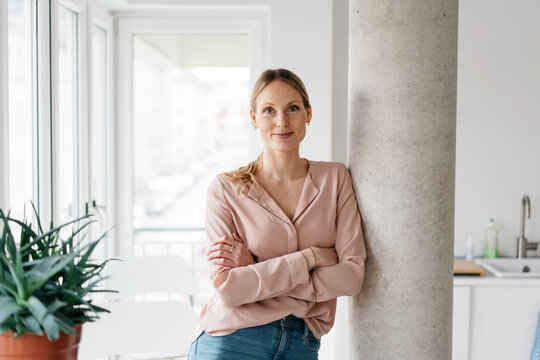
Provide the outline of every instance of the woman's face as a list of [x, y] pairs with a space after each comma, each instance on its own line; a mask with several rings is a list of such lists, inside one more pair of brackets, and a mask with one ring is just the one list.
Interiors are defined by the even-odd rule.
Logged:
[[267, 85], [256, 98], [256, 111], [251, 110], [250, 114], [256, 126], [260, 130], [260, 134], [266, 150], [282, 151], [287, 152], [294, 151], [298, 152], [300, 143], [304, 138], [306, 131], [306, 124], [311, 121], [311, 107], [305, 108], [304, 106], [301, 94], [293, 87], [286, 82], [278, 80], [275, 80]]

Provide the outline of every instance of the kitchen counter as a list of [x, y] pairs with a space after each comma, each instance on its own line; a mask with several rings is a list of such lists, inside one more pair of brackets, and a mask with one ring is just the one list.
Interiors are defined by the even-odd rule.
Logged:
[[487, 359], [494, 360], [525, 359], [529, 358], [540, 309], [540, 278], [504, 278], [496, 277], [487, 271], [486, 276], [454, 276], [453, 299], [453, 360], [480, 360]]
[[487, 275], [483, 277], [477, 276], [454, 276], [454, 286], [503, 286], [536, 287], [540, 287], [540, 278], [499, 278], [492, 275], [491, 273], [487, 272]]
[[[515, 278], [503, 277], [505, 278], [495, 276], [486, 269], [486, 275], [484, 276], [458, 275], [454, 275], [454, 286], [490, 286], [519, 287], [540, 287], [540, 277], [534, 278], [521, 278], [517, 277]], [[457, 257], [454, 259], [464, 259], [461, 257]]]

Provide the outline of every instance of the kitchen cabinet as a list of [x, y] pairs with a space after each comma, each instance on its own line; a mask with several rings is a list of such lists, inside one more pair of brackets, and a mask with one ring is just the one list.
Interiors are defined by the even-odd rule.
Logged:
[[453, 352], [453, 360], [526, 360], [530, 358], [531, 351], [540, 310], [540, 279], [501, 279], [487, 276], [483, 278], [458, 277], [454, 278]]

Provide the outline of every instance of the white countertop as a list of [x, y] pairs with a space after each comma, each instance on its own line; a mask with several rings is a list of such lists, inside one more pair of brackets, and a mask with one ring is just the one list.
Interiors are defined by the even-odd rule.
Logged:
[[478, 276], [454, 276], [454, 286], [503, 286], [536, 287], [540, 287], [540, 278], [499, 278], [494, 276], [488, 272], [486, 276], [482, 277]]
[[[503, 286], [508, 287], [508, 286], [531, 287], [540, 287], [540, 277], [534, 278], [533, 277], [527, 278], [523, 278], [519, 277], [515, 278], [505, 277], [496, 277], [486, 269], [486, 276], [476, 276], [460, 275], [454, 276], [454, 286]], [[462, 259], [461, 257], [457, 257], [454, 259]]]

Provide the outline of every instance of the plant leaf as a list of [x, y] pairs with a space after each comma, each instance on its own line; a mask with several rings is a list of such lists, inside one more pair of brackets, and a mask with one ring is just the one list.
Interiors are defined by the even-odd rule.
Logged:
[[27, 282], [28, 286], [27, 286], [31, 293], [41, 286], [39, 285], [45, 282], [50, 278], [46, 278], [46, 271], [51, 268], [62, 259], [61, 256], [55, 255], [53, 256], [33, 261], [35, 264], [32, 269], [27, 272], [25, 278]]
[[15, 259], [16, 257], [15, 250], [16, 252], [17, 247], [15, 242], [10, 228], [6, 220], [4, 230], [6, 233], [5, 244], [7, 248], [8, 253], [11, 259]]
[[66, 303], [61, 301], [58, 299], [54, 299], [54, 300], [48, 307], [48, 312], [50, 313], [54, 313], [58, 311], [61, 308], [67, 305]]
[[25, 300], [26, 298], [26, 290], [23, 283], [24, 279], [18, 277], [18, 275], [12, 264], [4, 257], [1, 258], [6, 265], [15, 283], [17, 291], [17, 297], [21, 300]]
[[43, 320], [42, 325], [47, 336], [49, 340], [54, 340], [58, 339], [59, 335], [59, 328], [52, 314], [47, 314], [45, 317], [44, 322]]
[[37, 210], [34, 203], [31, 200], [31, 203], [36, 219], [38, 227], [39, 232], [42, 233], [43, 233], [43, 229], [42, 227], [40, 218]]
[[52, 268], [42, 273], [42, 278], [34, 282], [28, 286], [28, 293], [32, 294], [34, 291], [42, 286], [53, 276], [61, 270], [76, 257], [79, 253], [79, 251], [76, 251], [60, 259]]
[[37, 320], [40, 324], [43, 324], [45, 318], [48, 312], [47, 308], [46, 307], [40, 300], [33, 296], [30, 296], [26, 302], [25, 302], [29, 310], [32, 314]]
[[61, 313], [56, 313], [55, 316], [57, 325], [59, 326], [60, 330], [64, 331], [66, 333], [71, 334], [75, 334], [77, 333], [73, 331], [73, 329], [76, 323], [72, 318], [69, 318]]
[[88, 260], [95, 248], [99, 243], [106, 235], [107, 234], [102, 234], [98, 239], [90, 243], [86, 252], [81, 258], [81, 259], [78, 264], [82, 265], [84, 266]]
[[21, 320], [30, 332], [38, 335], [42, 335], [43, 331], [39, 323], [33, 315], [27, 315], [29, 316], [22, 317]]
[[9, 293], [14, 296], [13, 297], [17, 298], [18, 296], [16, 287], [12, 284], [8, 282], [2, 278], [0, 278], [0, 290], [4, 290], [4, 291]]
[[60, 286], [55, 286], [55, 293], [60, 293], [68, 297], [72, 300], [75, 300], [77, 304], [83, 304], [88, 306], [92, 306], [90, 303], [85, 300], [76, 292], [72, 290], [64, 288]]
[[[85, 216], [78, 218], [63, 224], [51, 229], [45, 233], [40, 234], [36, 239], [37, 240], [45, 239], [46, 238], [57, 233], [63, 228], [70, 225], [81, 221], [93, 215], [85, 215]], [[92, 222], [87, 222], [87, 223], [82, 226], [84, 227], [89, 226], [87, 225]], [[21, 248], [21, 252], [22, 251], [26, 250], [26, 246], [25, 248]], [[27, 244], [28, 248], [29, 244]]]
[[12, 298], [4, 297], [0, 297], [0, 324], [2, 324], [5, 320], [20, 309]]

